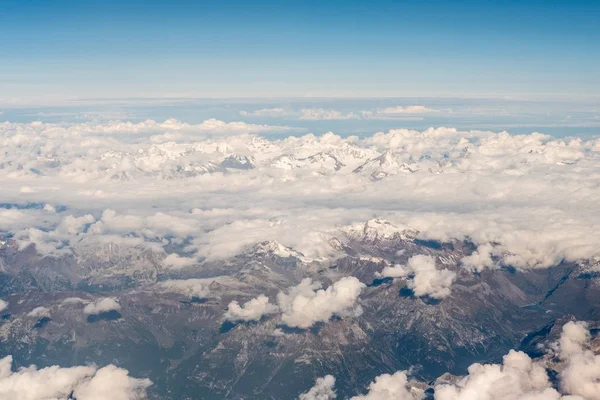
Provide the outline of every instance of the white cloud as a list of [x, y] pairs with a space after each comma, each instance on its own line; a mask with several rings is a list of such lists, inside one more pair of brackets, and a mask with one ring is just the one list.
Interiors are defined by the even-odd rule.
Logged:
[[600, 355], [596, 355], [588, 349], [591, 337], [585, 322], [569, 322], [563, 326], [563, 330], [558, 345], [558, 355], [565, 365], [555, 364], [561, 371], [558, 377], [560, 382], [560, 392], [553, 388], [546, 370], [546, 358], [533, 360], [523, 352], [511, 350], [503, 359], [503, 364], [474, 364], [469, 367], [467, 376], [460, 380], [455, 384], [443, 384], [435, 387], [435, 400], [463, 400], [475, 398], [485, 398], [491, 400], [502, 400], [506, 399], [527, 400], [531, 399], [548, 400], [560, 399], [581, 400], [585, 399], [594, 400], [600, 399]]
[[404, 107], [400, 106], [392, 107], [388, 107], [383, 109], [377, 112], [385, 114], [419, 114], [437, 112], [438, 110], [431, 109], [421, 105], [413, 105]]
[[114, 310], [119, 310], [121, 307], [115, 298], [107, 297], [108, 298], [103, 298], [87, 305], [83, 309], [84, 313], [89, 315], [98, 314], [109, 311]]
[[137, 379], [128, 376], [128, 371], [111, 365], [98, 369], [93, 366], [84, 366], [65, 368], [55, 366], [39, 369], [34, 365], [14, 371], [11, 370], [12, 362], [12, 357], [8, 356], [0, 360], [0, 398], [7, 399], [32, 400], [66, 399], [72, 394], [79, 400], [140, 400], [146, 397], [146, 390], [152, 383], [147, 379]]
[[259, 321], [263, 316], [279, 312], [278, 306], [269, 303], [269, 298], [264, 295], [260, 295], [253, 299], [252, 299], [240, 306], [236, 300], [229, 303], [228, 308], [224, 316], [226, 320], [233, 321]]
[[533, 399], [548, 400], [560, 398], [560, 394], [552, 388], [546, 372], [543, 366], [532, 361], [530, 357], [524, 353], [511, 350], [503, 359], [503, 364], [473, 364], [468, 369], [468, 376], [461, 380], [455, 385], [440, 385], [435, 387], [435, 400], [465, 400], [474, 398], [485, 398], [491, 400], [498, 400], [513, 399], [517, 400]]
[[563, 326], [563, 331], [559, 343], [559, 357], [565, 361], [566, 365], [559, 375], [561, 388], [566, 393], [581, 396], [586, 399], [593, 400], [600, 400], [600, 354], [595, 354], [590, 348], [591, 336], [586, 323], [580, 322], [569, 322]]
[[377, 276], [393, 278], [400, 278], [405, 277], [411, 273], [410, 269], [403, 265], [397, 264], [392, 265], [383, 267], [385, 268], [379, 273], [377, 273]]
[[[463, 259], [463, 264], [474, 270], [508, 264], [518, 268], [543, 268], [565, 261], [573, 261], [600, 256], [597, 244], [600, 239], [600, 189], [595, 183], [600, 173], [600, 140], [556, 139], [537, 133], [527, 135], [459, 130], [452, 128], [432, 128], [422, 131], [397, 129], [363, 138], [343, 138], [332, 133], [267, 140], [226, 125], [221, 134], [245, 132], [240, 135], [208, 137], [209, 126], [222, 126], [218, 123], [194, 125], [168, 119], [165, 123], [120, 121], [69, 125], [34, 123], [0, 123], [0, 164], [4, 165], [2, 202], [64, 205], [69, 210], [56, 213], [35, 209], [0, 209], [0, 229], [12, 233], [20, 249], [35, 243], [38, 253], [61, 257], [88, 242], [124, 241], [155, 249], [170, 246], [160, 267], [191, 265], [193, 260], [228, 258], [259, 242], [275, 240], [315, 260], [339, 255], [328, 240], [339, 235], [338, 227], [382, 217], [396, 225], [418, 230], [420, 238], [438, 240], [469, 239], [479, 247], [476, 253]], [[219, 170], [220, 163], [232, 155], [253, 158], [254, 168], [246, 170]], [[369, 173], [353, 172], [366, 163], [375, 167]], [[36, 189], [29, 193], [20, 193], [24, 186]], [[173, 252], [173, 247], [185, 244], [185, 250]]]
[[188, 267], [198, 263], [197, 259], [187, 257], [183, 257], [173, 253], [167, 256], [163, 261], [163, 266], [176, 269]]
[[438, 270], [435, 266], [435, 261], [433, 257], [420, 255], [414, 256], [409, 259], [408, 265], [414, 273], [414, 278], [408, 283], [408, 287], [414, 291], [415, 296], [428, 296], [437, 299], [441, 299], [450, 295], [451, 291], [450, 287], [456, 277], [456, 273], [445, 269]]
[[315, 385], [307, 392], [303, 393], [299, 396], [298, 400], [329, 400], [337, 398], [334, 388], [335, 384], [335, 378], [331, 375], [327, 375], [317, 379]]
[[358, 119], [361, 117], [359, 115], [351, 112], [344, 112], [336, 110], [331, 110], [319, 108], [320, 109], [302, 109], [299, 118], [301, 120], [343, 120]]
[[63, 299], [60, 304], [63, 305], [82, 304], [86, 304], [91, 303], [87, 300], [82, 298], [76, 297], [70, 297]]
[[283, 117], [294, 116], [301, 120], [341, 120], [364, 119], [385, 119], [408, 120], [421, 119], [420, 115], [439, 112], [439, 110], [432, 109], [421, 105], [412, 105], [410, 106], [399, 106], [382, 108], [374, 110], [368, 110], [352, 112], [353, 111], [343, 111], [334, 109], [316, 108], [307, 108], [295, 111], [289, 111], [281, 107], [260, 109], [252, 111], [241, 110], [239, 115], [253, 117]]
[[[551, 354], [535, 359], [520, 351], [511, 350], [504, 356], [501, 364], [472, 364], [469, 368], [466, 376], [456, 378], [453, 383], [449, 383], [446, 375], [441, 376], [437, 383], [433, 384], [435, 400], [472, 400], [476, 399], [497, 400], [600, 400], [600, 355], [595, 354], [590, 350], [591, 336], [586, 322], [569, 322], [563, 326], [563, 330], [556, 349], [559, 360], [553, 359]], [[424, 397], [424, 392], [428, 385], [424, 382], [410, 381], [404, 371], [399, 371], [393, 374], [381, 374], [369, 386], [366, 394], [353, 397], [350, 400], [416, 400]], [[555, 388], [548, 375], [546, 368], [558, 369], [559, 389]], [[330, 385], [324, 385], [333, 389], [333, 380]]]
[[383, 374], [379, 376], [369, 385], [367, 394], [352, 397], [351, 400], [415, 400], [416, 398], [407, 387], [408, 379], [404, 371], [398, 371], [392, 375], [388, 374]]
[[0, 299], [0, 312], [1, 312], [7, 309], [7, 308], [9, 304], [8, 302]]
[[50, 310], [45, 307], [41, 306], [35, 308], [27, 314], [27, 316], [36, 318], [45, 317], [49, 317], [50, 315]]
[[281, 108], [267, 108], [263, 109], [259, 109], [254, 111], [246, 111], [244, 110], [240, 111], [240, 115], [244, 116], [265, 117], [283, 117], [289, 115], [289, 114], [285, 109]]
[[419, 105], [405, 106], [388, 107], [384, 108], [373, 111], [362, 111], [361, 113], [363, 118], [368, 119], [415, 119], [414, 115], [415, 116], [419, 115], [439, 112], [439, 110], [428, 108], [424, 106]]
[[562, 333], [559, 342], [560, 358], [567, 360], [572, 356], [583, 352], [585, 347], [589, 342], [591, 338], [587, 323], [583, 321], [578, 321], [576, 322], [570, 322], [564, 325], [562, 329]]
[[486, 243], [477, 247], [477, 249], [472, 254], [461, 259], [461, 264], [466, 267], [479, 272], [486, 268], [492, 268], [496, 265], [492, 258], [492, 255], [497, 255], [492, 245]]
[[362, 308], [357, 303], [360, 294], [365, 285], [354, 277], [345, 277], [332, 284], [326, 289], [320, 289], [321, 285], [318, 281], [314, 283], [310, 278], [303, 279], [299, 285], [290, 288], [285, 292], [280, 292], [277, 299], [283, 313], [282, 322], [291, 327], [308, 328], [319, 322], [326, 322], [333, 316], [356, 316], [362, 314]]
[[24, 212], [16, 209], [0, 209], [0, 229], [7, 229], [17, 225], [21, 225], [33, 222], [30, 216]]
[[146, 397], [146, 390], [151, 384], [150, 380], [146, 379], [137, 379], [129, 377], [127, 370], [110, 365], [96, 371], [95, 375], [90, 380], [86, 380], [76, 387], [73, 394], [79, 400], [138, 400]]
[[186, 295], [190, 297], [203, 297], [207, 295], [209, 291], [205, 284], [205, 281], [201, 279], [188, 279], [184, 280], [169, 280], [161, 282], [158, 285], [163, 291], [180, 293]]
[[414, 295], [419, 297], [426, 296], [437, 299], [445, 298], [451, 294], [451, 286], [456, 277], [456, 273], [447, 269], [437, 269], [435, 265], [435, 260], [432, 256], [416, 255], [409, 259], [407, 265], [399, 265], [387, 266], [378, 274], [379, 276], [396, 278], [412, 276], [408, 281], [407, 286], [414, 291]]

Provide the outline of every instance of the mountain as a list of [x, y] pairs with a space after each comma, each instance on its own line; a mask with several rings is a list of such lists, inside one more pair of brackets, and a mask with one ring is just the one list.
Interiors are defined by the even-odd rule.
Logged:
[[[521, 348], [532, 353], [538, 351], [535, 344], [552, 338], [557, 327], [571, 318], [600, 322], [600, 279], [595, 273], [597, 262], [565, 263], [543, 270], [490, 269], [477, 273], [461, 266], [458, 261], [475, 250], [468, 242], [437, 243], [418, 239], [418, 233], [376, 218], [365, 223], [342, 228], [338, 234], [340, 257], [331, 261], [314, 261], [275, 241], [260, 242], [232, 258], [170, 272], [159, 264], [164, 255], [140, 248], [110, 244], [82, 247], [63, 259], [41, 258], [30, 248], [21, 250], [10, 247], [10, 239], [4, 239], [1, 254], [3, 298], [10, 304], [0, 324], [0, 354], [12, 354], [18, 366], [34, 362], [40, 366], [58, 364], [65, 366], [93, 362], [98, 364], [111, 363], [127, 368], [133, 376], [148, 377], [155, 383], [149, 392], [153, 399], [242, 399], [291, 398], [311, 387], [315, 377], [333, 373], [340, 398], [361, 392], [378, 374], [411, 368], [418, 379], [428, 383], [447, 372], [460, 376], [472, 362], [496, 362], [511, 348]], [[365, 285], [359, 300], [361, 313], [349, 315], [338, 314], [305, 330], [286, 326], [276, 313], [249, 322], [224, 320], [224, 313], [233, 299], [241, 304], [264, 293], [274, 303], [280, 291], [299, 284], [305, 277], [322, 283], [323, 289], [349, 274], [356, 277]], [[416, 254], [434, 257], [437, 270], [446, 268], [457, 275], [446, 298], [419, 297], [409, 288], [412, 277], [389, 279], [378, 275], [386, 266], [404, 265]], [[88, 319], [82, 306], [109, 296], [121, 305], [117, 313]], [[29, 316], [31, 309], [41, 306], [48, 308], [48, 317]], [[180, 288], [194, 284], [199, 289], [200, 297]], [[35, 264], [26, 280], [24, 272]]]

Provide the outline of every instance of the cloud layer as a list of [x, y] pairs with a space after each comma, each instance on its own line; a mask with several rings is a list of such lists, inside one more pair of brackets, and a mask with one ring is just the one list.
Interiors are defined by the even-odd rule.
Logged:
[[256, 134], [274, 132], [281, 128], [209, 120], [197, 125], [170, 120], [160, 123], [119, 121], [65, 125], [0, 123], [0, 143], [5, 151], [0, 156], [3, 184], [0, 230], [11, 233], [21, 249], [33, 244], [39, 253], [58, 257], [98, 243], [120, 242], [124, 245], [141, 246], [156, 252], [163, 268], [189, 268], [202, 261], [231, 257], [260, 242], [275, 240], [313, 260], [335, 257], [337, 251], [328, 244], [331, 238], [344, 239], [343, 227], [364, 222], [378, 216], [400, 227], [417, 231], [420, 239], [447, 241], [468, 239], [478, 247], [477, 252], [464, 258], [462, 265], [473, 270], [509, 265], [518, 268], [540, 268], [599, 256], [600, 196], [600, 140], [557, 139], [537, 133], [525, 135], [439, 128], [420, 131], [399, 129], [362, 138], [326, 134], [268, 140]]

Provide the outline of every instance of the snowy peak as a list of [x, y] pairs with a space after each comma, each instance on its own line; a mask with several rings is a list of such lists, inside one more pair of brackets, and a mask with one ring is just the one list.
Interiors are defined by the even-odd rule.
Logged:
[[369, 175], [374, 180], [380, 180], [390, 175], [394, 175], [400, 172], [407, 173], [411, 173], [415, 172], [419, 169], [404, 163], [399, 163], [389, 149], [383, 153], [378, 157], [368, 160], [353, 171], [354, 173], [365, 174]]
[[296, 251], [291, 248], [285, 246], [275, 240], [270, 241], [265, 241], [255, 244], [250, 250], [247, 254], [254, 256], [276, 256], [282, 258], [296, 258], [302, 260], [306, 259], [301, 253]]
[[395, 240], [413, 240], [416, 236], [417, 232], [403, 227], [397, 227], [387, 220], [381, 219], [372, 219], [363, 224], [356, 224], [341, 228], [342, 233], [349, 239], [367, 243], [373, 243], [384, 240], [384, 241]]
[[233, 169], [246, 170], [255, 168], [255, 161], [253, 157], [244, 156], [238, 155], [230, 155], [223, 160], [220, 164], [222, 168], [229, 169]]
[[306, 161], [311, 164], [327, 170], [333, 170], [338, 171], [346, 165], [337, 157], [332, 152], [328, 153], [321, 152], [307, 158]]

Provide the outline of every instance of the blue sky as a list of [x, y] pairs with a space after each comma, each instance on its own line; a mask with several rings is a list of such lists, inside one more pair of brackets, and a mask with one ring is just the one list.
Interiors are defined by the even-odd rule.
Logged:
[[600, 59], [599, 1], [383, 1], [168, 1], [31, 1], [3, 0], [0, 16], [0, 99], [5, 103], [34, 102], [50, 104], [68, 98], [182, 97], [295, 97], [328, 96], [352, 97], [423, 96], [540, 98], [555, 97], [570, 99], [597, 97], [600, 92], [600, 75], [597, 71]]

